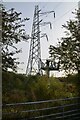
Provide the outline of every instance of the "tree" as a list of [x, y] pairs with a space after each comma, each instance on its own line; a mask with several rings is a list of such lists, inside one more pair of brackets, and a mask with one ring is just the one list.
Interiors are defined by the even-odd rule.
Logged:
[[75, 14], [76, 16], [74, 20], [71, 20], [67, 21], [67, 24], [64, 24], [63, 27], [64, 28], [66, 29], [65, 34], [66, 37], [61, 38], [61, 42], [58, 43], [58, 46], [54, 47], [56, 46], [50, 46], [50, 52], [49, 52], [51, 56], [52, 57], [60, 60], [61, 70], [64, 70], [69, 73], [73, 72], [77, 72], [80, 76], [80, 27], [79, 29], [80, 25], [80, 11], [78, 10], [79, 11], [75, 11]]
[[25, 26], [24, 23], [27, 19], [28, 20], [30, 19], [28, 18], [21, 19], [20, 15], [23, 13], [19, 12], [21, 13], [16, 12], [14, 8], [12, 8], [8, 10], [7, 11], [3, 5], [2, 8], [2, 36], [1, 47], [2, 51], [1, 49], [2, 59], [2, 70], [3, 70], [7, 71], [9, 68], [13, 70], [16, 70], [17, 66], [17, 64], [18, 64], [20, 63], [15, 60], [17, 59], [13, 57], [15, 53], [16, 54], [20, 52], [20, 50], [19, 50], [15, 47], [15, 43], [16, 45], [17, 43], [22, 41], [23, 40], [27, 40], [24, 27]]

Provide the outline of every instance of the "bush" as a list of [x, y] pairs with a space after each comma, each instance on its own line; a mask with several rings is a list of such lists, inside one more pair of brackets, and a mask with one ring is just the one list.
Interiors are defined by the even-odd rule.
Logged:
[[69, 97], [73, 97], [78, 95], [77, 88], [76, 80], [76, 76], [69, 76], [63, 80], [63, 77], [61, 82], [61, 78], [57, 78], [53, 77], [48, 78], [47, 76], [37, 76], [39, 75], [34, 76], [30, 76], [26, 77], [25, 75], [20, 74], [16, 74], [12, 72], [3, 72], [2, 75], [3, 83], [2, 81], [3, 93], [3, 103], [19, 102], [30, 101], [45, 100], [49, 99], [64, 98]]

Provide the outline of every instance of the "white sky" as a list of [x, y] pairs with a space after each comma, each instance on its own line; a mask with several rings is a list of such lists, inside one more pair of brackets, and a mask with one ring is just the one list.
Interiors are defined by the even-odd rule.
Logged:
[[[78, 2], [80, 0], [64, 0], [66, 1], [62, 0], [17, 0], [17, 2]], [[3, 0], [3, 2], [16, 2], [16, 0]]]
[[[54, 10], [56, 15], [55, 19], [54, 20], [53, 14], [46, 15], [48, 16], [46, 18], [44, 15], [44, 22], [51, 22], [52, 24], [53, 29], [51, 30], [50, 31], [48, 24], [47, 26], [42, 28], [43, 33], [46, 32], [49, 38], [49, 42], [47, 42], [45, 38], [43, 39], [41, 39], [41, 55], [42, 59], [44, 58], [48, 58], [49, 54], [48, 51], [50, 50], [48, 49], [50, 44], [55, 45], [56, 45], [58, 40], [56, 39], [58, 38], [60, 39], [64, 34], [63, 35], [64, 30], [61, 28], [63, 24], [65, 24], [67, 20], [72, 19], [74, 17], [71, 12], [78, 8], [78, 3], [76, 2], [38, 2], [40, 3], [34, 2], [9, 2], [10, 0], [4, 0], [4, 4], [5, 5], [7, 9], [14, 8], [18, 12], [22, 12], [22, 16], [21, 16], [22, 18], [27, 17], [28, 17], [31, 19], [25, 23], [26, 26], [25, 27], [27, 34], [29, 34], [30, 36], [31, 32], [32, 24], [33, 20], [33, 16], [35, 5], [38, 4], [40, 9], [42, 10], [42, 12]], [[22, 42], [17, 45], [18, 48], [22, 48], [22, 53], [21, 53], [16, 57], [19, 57], [19, 61], [22, 62], [24, 62], [24, 64], [18, 65], [20, 66], [18, 67], [22, 69], [18, 69], [19, 74], [20, 73], [24, 73], [25, 75], [28, 60], [29, 54], [29, 50], [30, 42]], [[61, 73], [57, 72], [55, 73], [53, 72], [55, 76], [57, 75], [61, 75]], [[5, 1], [6, 1], [7, 1], [6, 3]]]

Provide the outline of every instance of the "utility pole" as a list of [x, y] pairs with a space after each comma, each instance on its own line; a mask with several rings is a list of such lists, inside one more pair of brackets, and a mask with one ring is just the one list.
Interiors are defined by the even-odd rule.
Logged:
[[40, 38], [45, 37], [46, 37], [48, 41], [48, 38], [46, 33], [41, 34], [40, 27], [41, 25], [45, 25], [49, 24], [50, 26], [50, 30], [52, 27], [50, 22], [41, 22], [44, 20], [40, 19], [40, 16], [46, 15], [47, 14], [54, 13], [54, 18], [55, 16], [55, 12], [54, 11], [50, 11], [42, 13], [40, 9], [39, 11], [39, 6], [37, 5], [35, 6], [34, 15], [32, 29], [31, 38], [30, 36], [31, 40], [30, 47], [29, 56], [26, 72], [27, 75], [33, 75], [38, 74], [42, 75], [41, 62], [41, 51], [40, 42]]

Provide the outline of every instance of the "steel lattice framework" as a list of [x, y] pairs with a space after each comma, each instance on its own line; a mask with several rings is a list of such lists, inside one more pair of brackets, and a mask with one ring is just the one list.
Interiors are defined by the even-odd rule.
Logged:
[[38, 5], [36, 5], [35, 8], [33, 21], [32, 30], [31, 38], [30, 49], [29, 57], [28, 62], [26, 73], [27, 75], [36, 74], [34, 73], [42, 74], [41, 65], [41, 57], [40, 42], [40, 29], [39, 24], [41, 21], [39, 19], [39, 11], [40, 13]]
[[48, 39], [47, 34], [45, 33], [41, 34], [40, 27], [41, 25], [44, 26], [48, 24], [50, 25], [50, 29], [52, 29], [51, 22], [41, 22], [44, 20], [40, 19], [39, 20], [40, 16], [41, 16], [52, 13], [54, 13], [54, 19], [55, 17], [55, 12], [53, 11], [41, 12], [41, 10], [39, 10], [39, 6], [37, 5], [35, 6], [34, 15], [32, 29], [32, 33], [30, 39], [31, 37], [30, 50], [28, 62], [26, 73], [28, 75], [33, 75], [38, 74], [42, 75], [42, 70], [41, 66], [42, 68], [41, 53], [40, 42], [40, 38], [45, 37], [46, 37], [47, 41]]

